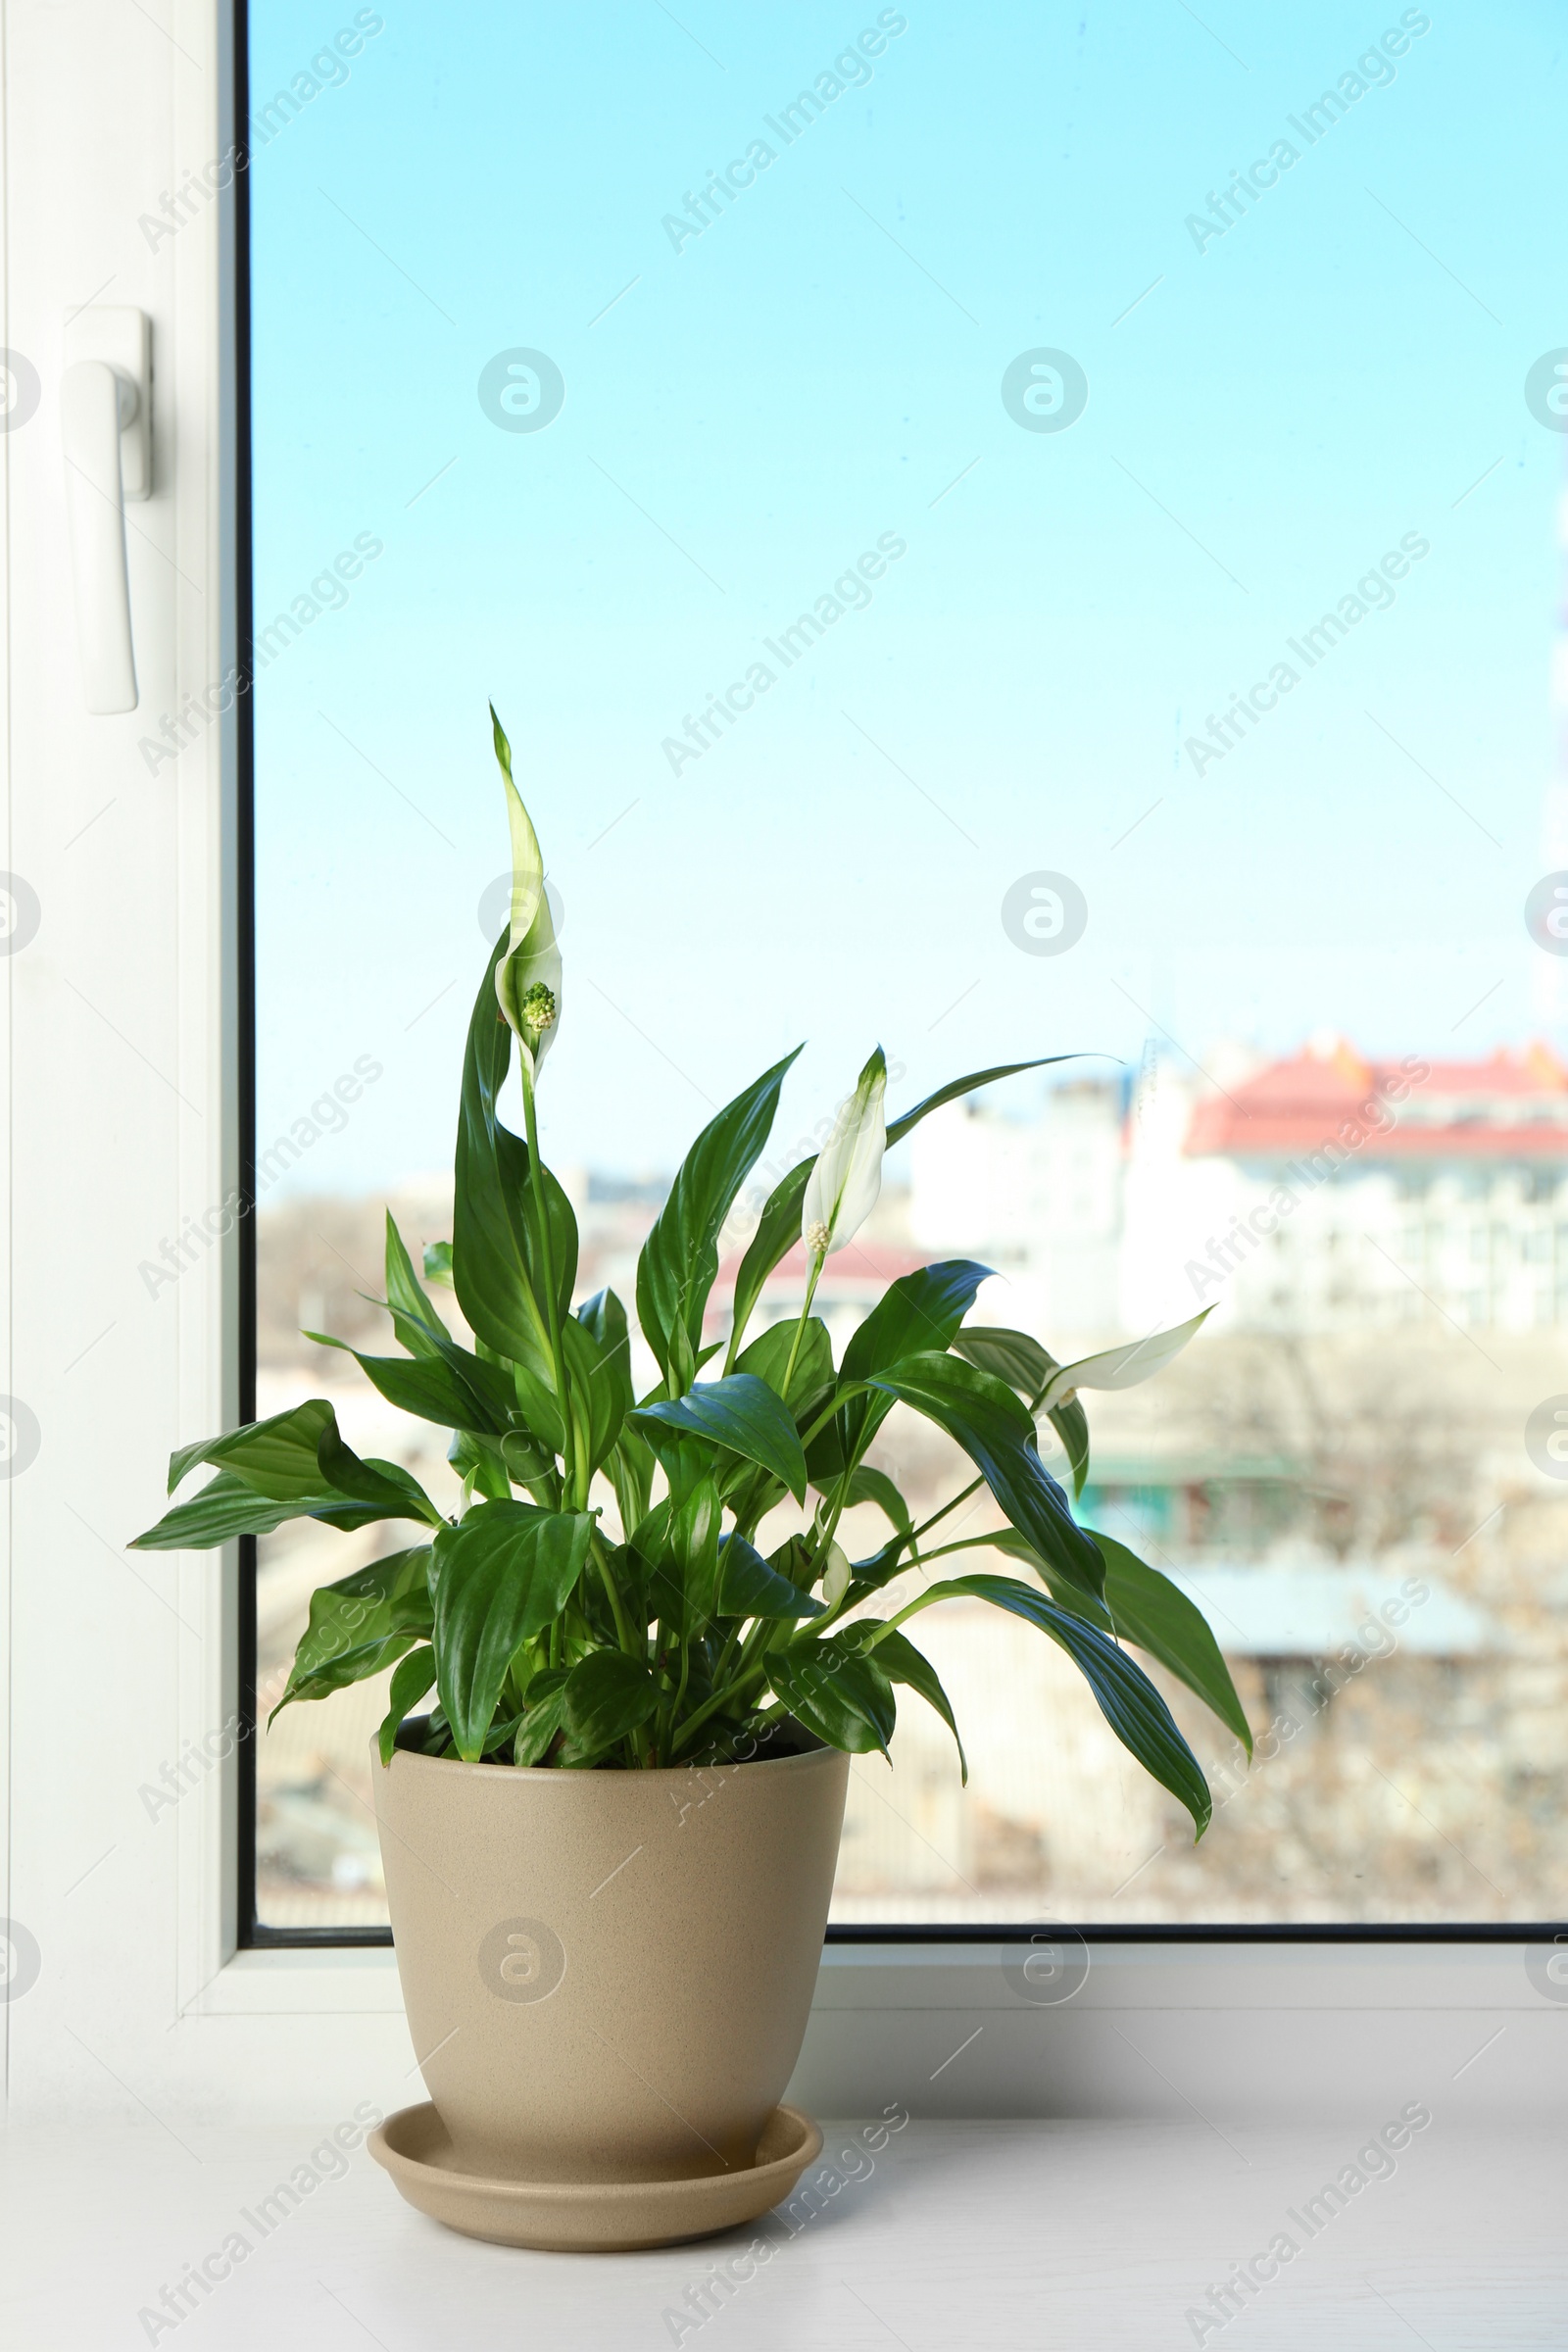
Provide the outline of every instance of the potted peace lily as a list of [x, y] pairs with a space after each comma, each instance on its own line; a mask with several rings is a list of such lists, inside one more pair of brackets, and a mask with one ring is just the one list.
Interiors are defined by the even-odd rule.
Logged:
[[[575, 1305], [577, 1236], [570, 1204], [539, 1151], [539, 1081], [560, 1031], [563, 987], [539, 846], [492, 710], [512, 836], [512, 911], [477, 993], [463, 1070], [452, 1242], [425, 1251], [422, 1282], [388, 1217], [384, 1302], [399, 1352], [356, 1359], [392, 1405], [447, 1429], [462, 1496], [448, 1512], [398, 1463], [357, 1456], [321, 1398], [173, 1454], [170, 1494], [201, 1464], [217, 1476], [136, 1541], [142, 1548], [203, 1548], [305, 1515], [345, 1530], [406, 1521], [416, 1540], [316, 1593], [281, 1705], [393, 1669], [374, 1768], [390, 1913], [409, 2019], [432, 2100], [383, 2126], [375, 2150], [413, 2201], [475, 2234], [533, 2244], [646, 2244], [755, 2216], [785, 2194], [820, 2143], [811, 2124], [778, 2103], [799, 2053], [820, 1954], [852, 1753], [887, 1752], [904, 1688], [958, 1730], [938, 1675], [906, 1631], [929, 1608], [960, 1598], [1004, 1610], [1067, 1652], [1120, 1740], [1204, 1829], [1211, 1807], [1202, 1774], [1131, 1642], [1190, 1688], [1250, 1746], [1246, 1718], [1207, 1624], [1177, 1588], [1112, 1539], [1083, 1527], [1037, 1447], [1037, 1420], [1051, 1421], [1081, 1494], [1090, 1451], [1082, 1390], [1123, 1388], [1160, 1368], [1202, 1321], [1063, 1367], [1027, 1334], [964, 1322], [988, 1269], [965, 1259], [932, 1264], [894, 1282], [836, 1361], [812, 1300], [826, 1259], [849, 1244], [878, 1196], [884, 1152], [940, 1105], [1039, 1062], [973, 1072], [888, 1122], [881, 1051], [868, 1059], [822, 1151], [776, 1185], [740, 1262], [727, 1340], [704, 1341], [722, 1230], [766, 1141], [792, 1053], [735, 1098], [695, 1142], [641, 1250], [636, 1317], [660, 1373], [649, 1395], [634, 1395], [626, 1306], [609, 1290]], [[901, 1405], [955, 1439], [976, 1476], [920, 1523], [868, 1450]], [[753, 1333], [763, 1284], [799, 1238], [809, 1268], [800, 1314]], [[844, 1512], [865, 1502], [886, 1518], [887, 1540], [853, 1563], [839, 1541]], [[943, 1523], [984, 1485], [1005, 1529], [944, 1540]], [[941, 1573], [953, 1555], [990, 1548], [1021, 1572]], [[503, 1125], [497, 1104], [515, 1056], [524, 1134]], [[433, 1294], [450, 1284], [473, 1341], [455, 1338]], [[896, 1578], [914, 1596], [878, 1607]]]

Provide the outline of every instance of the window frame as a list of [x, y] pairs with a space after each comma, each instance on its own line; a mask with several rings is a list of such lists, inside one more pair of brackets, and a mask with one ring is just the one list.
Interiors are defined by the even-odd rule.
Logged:
[[[237, 1952], [390, 1949], [392, 1933], [386, 1927], [272, 1926], [259, 1919], [256, 1892], [257, 1722], [257, 1540], [251, 1536], [238, 1541], [239, 1708], [234, 1891]], [[1405, 1946], [1518, 1944], [1552, 1940], [1564, 1922], [1437, 1922], [1433, 1923], [1072, 1923], [1073, 1932], [1100, 1945]], [[235, 914], [237, 1149], [240, 1186], [255, 1200], [257, 1029], [255, 857], [256, 761], [253, 694], [238, 702], [233, 746], [238, 891]], [[253, 586], [250, 175], [236, 172], [232, 193], [232, 351], [234, 468], [233, 571], [227, 585], [245, 673], [253, 682]], [[952, 1951], [1029, 1941], [1035, 1922], [977, 1925], [829, 1924], [827, 1945]], [[254, 1418], [256, 1397], [257, 1270], [256, 1218], [251, 1214], [238, 1225], [235, 1304], [239, 1419]], [[249, 122], [249, 0], [231, 0], [234, 122]]]
[[[385, 1931], [258, 1932], [254, 1918], [254, 1741], [242, 1736], [159, 1828], [139, 1820], [133, 1776], [235, 1714], [254, 1725], [254, 1561], [240, 1554], [141, 1555], [106, 1566], [51, 1481], [13, 1479], [4, 1494], [2, 1910], [38, 1921], [48, 1966], [27, 1998], [0, 2005], [11, 2093], [20, 2113], [79, 2118], [129, 2095], [168, 2114], [309, 2113], [374, 2088], [388, 2107], [412, 2096], [412, 2052]], [[897, 2097], [925, 2114], [1187, 2114], [1185, 2083], [1214, 2112], [1340, 2111], [1411, 2059], [1453, 2076], [1448, 2110], [1555, 2113], [1554, 2011], [1527, 1985], [1522, 1947], [1557, 1932], [1552, 1924], [1091, 1928], [1097, 1969], [1077, 2003], [1006, 2017], [999, 1961], [1029, 1928], [832, 1927], [797, 2094], [830, 2114]], [[221, 1117], [172, 1123], [157, 1072], [125, 1060], [124, 1182], [106, 1185], [99, 1222], [74, 1230], [48, 1137], [82, 1109], [84, 1020], [59, 959], [0, 958], [6, 1000], [8, 1244], [14, 1275], [51, 1249], [71, 1264], [55, 1291], [13, 1280], [6, 1381], [25, 1393], [59, 1361], [63, 1287], [74, 1327], [148, 1244], [254, 1173], [254, 746], [247, 699], [181, 757], [176, 789], [149, 795], [133, 721], [84, 720], [59, 553], [59, 454], [42, 438], [36, 483], [18, 474], [34, 453], [11, 440], [0, 475], [6, 529], [7, 859], [41, 884], [92, 895], [95, 920], [112, 921], [123, 882], [111, 848], [87, 842], [65, 868], [55, 848], [60, 746], [103, 777], [156, 840], [154, 914], [122, 934], [135, 1052], [177, 1072]], [[154, 316], [156, 463], [180, 566], [205, 595], [154, 607], [152, 558], [132, 558], [133, 608], [149, 708], [216, 676], [250, 639], [248, 179], [190, 222], [163, 258], [146, 256], [132, 226], [148, 194], [223, 153], [246, 99], [245, 0], [172, 0], [171, 34], [133, 11], [87, 56], [67, 11], [31, 11], [7, 22], [5, 294], [15, 342], [53, 353], [61, 309], [107, 275], [94, 206], [126, 230], [122, 296]], [[249, 1218], [133, 1334], [140, 1390], [129, 1402], [108, 1343], [75, 1376], [100, 1443], [73, 1474], [72, 1500], [118, 1537], [134, 1497], [153, 1496], [157, 1447], [243, 1417], [253, 1403], [255, 1289]], [[93, 1578], [99, 1639], [80, 1668], [81, 1751], [50, 1770], [53, 1596], [63, 1569]], [[48, 212], [25, 201], [48, 154], [77, 157], [70, 198]], [[928, 2055], [989, 2026], [979, 2074]], [[1501, 2064], [1467, 2057], [1493, 2029], [1508, 2032]], [[19, 620], [43, 580], [47, 641]], [[1399, 2075], [1399, 2098], [1440, 2077]]]

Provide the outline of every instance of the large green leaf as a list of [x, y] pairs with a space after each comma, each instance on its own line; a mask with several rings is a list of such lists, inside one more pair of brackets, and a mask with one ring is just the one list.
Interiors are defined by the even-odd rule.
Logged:
[[567, 1317], [562, 1325], [563, 1346], [577, 1436], [576, 1452], [591, 1473], [606, 1461], [619, 1435], [631, 1396], [626, 1343], [611, 1335], [608, 1353], [586, 1317]]
[[320, 1494], [323, 1484], [318, 1453], [319, 1439], [327, 1426], [336, 1427], [334, 1409], [326, 1399], [311, 1399], [286, 1411], [211, 1441], [197, 1442], [175, 1450], [170, 1460], [167, 1492], [172, 1494], [192, 1469], [203, 1463], [226, 1470], [254, 1492], [279, 1500]]
[[410, 1647], [419, 1633], [428, 1633], [432, 1624], [428, 1589], [431, 1546], [421, 1545], [403, 1550], [361, 1568], [311, 1594], [307, 1631], [298, 1644], [286, 1689], [272, 1715], [292, 1701], [317, 1699], [379, 1672]]
[[833, 1637], [768, 1658], [768, 1672], [774, 1693], [802, 1725], [833, 1747], [852, 1753], [886, 1752], [896, 1723], [896, 1703], [889, 1679], [874, 1662], [847, 1645], [847, 1637]]
[[618, 1406], [621, 1418], [634, 1404], [628, 1323], [625, 1307], [612, 1289], [603, 1289], [577, 1308], [575, 1316], [598, 1344], [602, 1380]]
[[466, 1377], [443, 1357], [447, 1350], [460, 1359], [466, 1353], [452, 1343], [410, 1356], [382, 1357], [368, 1355], [327, 1335], [306, 1332], [306, 1338], [352, 1354], [375, 1390], [400, 1410], [450, 1429], [464, 1428], [484, 1436], [499, 1436], [511, 1425], [510, 1395], [513, 1383], [498, 1369], [470, 1355], [466, 1359], [474, 1377]]
[[[915, 1354], [942, 1354], [949, 1347], [976, 1294], [992, 1270], [976, 1262], [962, 1259], [931, 1264], [895, 1280], [848, 1342], [841, 1371], [844, 1382], [863, 1382]], [[858, 1457], [892, 1407], [891, 1396], [861, 1394], [848, 1400], [839, 1417], [838, 1444], [845, 1461]]]
[[910, 1355], [892, 1370], [875, 1375], [871, 1385], [907, 1403], [946, 1430], [968, 1453], [1012, 1526], [1071, 1581], [1098, 1598], [1103, 1584], [1103, 1564], [1098, 1548], [1072, 1517], [1065, 1494], [1041, 1463], [1031, 1416], [1004, 1383], [951, 1355]]
[[366, 1506], [379, 1506], [381, 1515], [389, 1519], [415, 1518], [438, 1528], [444, 1524], [443, 1515], [404, 1465], [377, 1457], [359, 1457], [342, 1440], [333, 1415], [318, 1440], [318, 1459], [326, 1486]]
[[[500, 1012], [494, 991], [494, 972], [506, 940], [493, 953], [473, 1006], [465, 1058], [457, 1146], [453, 1251], [454, 1282], [460, 1303], [474, 1334], [496, 1353], [527, 1367], [542, 1382], [554, 1378], [544, 1288], [535, 1270], [536, 1244], [528, 1208], [531, 1169], [527, 1145], [501, 1122], [496, 1105], [510, 1065], [512, 1034]], [[564, 1314], [575, 1279], [576, 1230], [569, 1203], [547, 1169], [539, 1172], [547, 1209], [558, 1302]]]
[[[834, 1376], [831, 1343], [825, 1324], [815, 1315], [807, 1320], [789, 1381], [787, 1400], [797, 1417], [829, 1387]], [[736, 1361], [735, 1372], [756, 1375], [777, 1395], [785, 1397], [784, 1376], [799, 1326], [798, 1318], [787, 1318], [767, 1328], [753, 1341]]]
[[477, 1760], [496, 1710], [509, 1662], [520, 1644], [543, 1631], [557, 1617], [581, 1574], [594, 1522], [587, 1513], [555, 1513], [515, 1501], [494, 1501], [474, 1506], [458, 1527], [444, 1527], [434, 1540], [435, 1637], [440, 1696], [460, 1757]]
[[716, 1615], [726, 1618], [801, 1619], [825, 1614], [824, 1604], [768, 1564], [748, 1541], [733, 1533], [721, 1538], [719, 1549], [719, 1580]]
[[[703, 1474], [688, 1487], [672, 1490], [666, 1554], [650, 1583], [651, 1607], [664, 1626], [690, 1635], [716, 1613], [722, 1510], [718, 1489], [712, 1477]], [[672, 1581], [677, 1597], [669, 1597]]]
[[961, 1783], [967, 1784], [967, 1761], [951, 1702], [932, 1663], [896, 1628], [881, 1628], [876, 1620], [858, 1620], [855, 1630], [862, 1639], [873, 1632], [879, 1634], [874, 1652], [875, 1665], [893, 1682], [902, 1683], [918, 1691], [946, 1723], [955, 1740], [960, 1762]]
[[530, 1680], [525, 1693], [523, 1718], [514, 1737], [513, 1762], [525, 1768], [539, 1764], [563, 1727], [567, 1670], [560, 1668], [545, 1668]]
[[394, 1669], [389, 1690], [389, 1708], [378, 1729], [378, 1750], [383, 1767], [390, 1763], [401, 1725], [414, 1706], [429, 1691], [436, 1682], [435, 1654], [431, 1646], [425, 1645], [409, 1652]]
[[644, 1245], [638, 1265], [637, 1299], [640, 1324], [673, 1396], [688, 1388], [695, 1376], [704, 1311], [717, 1269], [716, 1240], [742, 1184], [768, 1139], [784, 1076], [800, 1052], [797, 1048], [734, 1099], [699, 1136], [677, 1174], [671, 1191]]
[[846, 1507], [868, 1501], [877, 1504], [900, 1534], [909, 1534], [914, 1524], [909, 1507], [893, 1480], [880, 1470], [861, 1464], [852, 1473], [845, 1494]]
[[[216, 1439], [181, 1447], [170, 1458], [170, 1493], [199, 1462], [213, 1465], [258, 1495], [295, 1506], [283, 1516], [323, 1515], [317, 1505], [321, 1495], [347, 1497], [360, 1504], [380, 1506], [372, 1515], [393, 1518], [413, 1517], [436, 1526], [441, 1516], [413, 1476], [397, 1464], [363, 1460], [343, 1443], [330, 1402], [315, 1398], [285, 1412]], [[136, 1542], [146, 1548], [171, 1548], [169, 1542], [155, 1544], [144, 1537]], [[167, 1518], [153, 1534], [168, 1528]]]
[[188, 1501], [172, 1507], [154, 1527], [131, 1541], [127, 1548], [166, 1550], [213, 1548], [239, 1536], [270, 1534], [293, 1518], [310, 1517], [347, 1533], [388, 1518], [423, 1519], [424, 1514], [413, 1508], [390, 1511], [383, 1505], [363, 1505], [330, 1491], [281, 1501], [262, 1495], [225, 1470]]
[[1105, 1561], [1104, 1598], [1119, 1634], [1152, 1655], [1200, 1698], [1235, 1734], [1250, 1757], [1253, 1740], [1240, 1698], [1213, 1634], [1199, 1608], [1176, 1585], [1114, 1539], [1094, 1530], [1093, 1538]]
[[806, 1463], [794, 1420], [782, 1398], [763, 1380], [752, 1373], [736, 1373], [693, 1388], [683, 1396], [639, 1408], [631, 1418], [646, 1430], [649, 1423], [707, 1441], [762, 1467], [783, 1483], [798, 1502], [804, 1502], [807, 1480]]
[[[1032, 1411], [1039, 1408], [1061, 1365], [1031, 1336], [1007, 1328], [968, 1326], [958, 1332], [951, 1345], [966, 1359], [1007, 1383], [1027, 1399]], [[1082, 1494], [1091, 1455], [1087, 1414], [1076, 1395], [1050, 1407], [1048, 1415], [1066, 1452], [1072, 1474], [1075, 1498]]]
[[601, 1753], [646, 1722], [658, 1706], [659, 1689], [646, 1664], [618, 1650], [602, 1649], [588, 1654], [571, 1669], [564, 1689], [564, 1722], [570, 1739], [584, 1759]]
[[[774, 1189], [762, 1210], [760, 1221], [738, 1269], [734, 1302], [731, 1352], [736, 1353], [753, 1310], [770, 1274], [801, 1237], [803, 1205], [807, 1184], [815, 1160], [815, 1154], [798, 1162]], [[889, 1150], [932, 1111], [956, 1099], [1000, 1079], [1076, 1056], [1057, 1055], [992, 1068], [950, 1082], [886, 1126], [886, 1145]]]
[[399, 1344], [415, 1355], [436, 1353], [439, 1340], [451, 1340], [451, 1335], [418, 1279], [390, 1209], [386, 1213], [385, 1257], [386, 1302]]
[[945, 1581], [929, 1588], [904, 1616], [950, 1597], [977, 1597], [1022, 1618], [1058, 1642], [1081, 1671], [1110, 1728], [1139, 1762], [1189, 1809], [1200, 1837], [1210, 1818], [1213, 1805], [1202, 1773], [1156, 1689], [1132, 1658], [1093, 1625], [1034, 1589], [1009, 1578], [982, 1574]]
[[854, 1333], [845, 1349], [842, 1371], [844, 1381], [865, 1381], [915, 1354], [940, 1353], [947, 1351], [981, 1285], [990, 1277], [993, 1270], [974, 1261], [962, 1259], [933, 1263], [896, 1279]]

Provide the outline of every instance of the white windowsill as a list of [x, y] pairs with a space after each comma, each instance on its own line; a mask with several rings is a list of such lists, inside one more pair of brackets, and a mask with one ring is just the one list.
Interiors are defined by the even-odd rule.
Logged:
[[[807, 2173], [822, 2203], [693, 2245], [599, 2257], [531, 2254], [458, 2237], [407, 2207], [362, 2148], [260, 2236], [254, 2209], [325, 2143], [339, 2110], [309, 2107], [265, 2131], [183, 2128], [177, 2141], [146, 2117], [84, 2134], [32, 2127], [0, 2140], [0, 2175], [13, 2246], [4, 2285], [13, 2338], [74, 2352], [184, 2335], [139, 2319], [191, 2265], [215, 2256], [220, 2281], [195, 2307], [191, 2339], [244, 2352], [274, 2346], [374, 2342], [398, 2352], [446, 2340], [459, 2310], [466, 2340], [525, 2341], [608, 2352], [676, 2343], [748, 2352], [824, 2341], [844, 2352], [1094, 2343], [1113, 2351], [1194, 2343], [1536, 2346], [1560, 2340], [1563, 2303], [1560, 2206], [1564, 2131], [1524, 2135], [1456, 2125], [1431, 2100], [1432, 2122], [1342, 2206], [1302, 2212], [1424, 2085], [1417, 2081], [1392, 2105], [1351, 2092], [1343, 2122], [1216, 2130], [1201, 2122], [911, 2123], [869, 2158], [854, 2122], [828, 2129], [821, 2168]], [[1297, 2251], [1239, 2303], [1240, 2327], [1199, 2331], [1210, 2291], [1286, 2232]], [[737, 2284], [726, 2267], [760, 2238], [772, 2252]], [[237, 2230], [248, 2248], [226, 2277], [220, 2249]]]

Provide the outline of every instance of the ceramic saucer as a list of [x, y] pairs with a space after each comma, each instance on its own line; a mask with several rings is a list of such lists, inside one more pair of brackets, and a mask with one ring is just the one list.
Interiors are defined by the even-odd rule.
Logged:
[[394, 2113], [371, 2133], [367, 2146], [409, 2203], [458, 2231], [497, 2243], [546, 2250], [612, 2251], [639, 2249], [699, 2237], [755, 2220], [790, 2195], [804, 2170], [820, 2152], [823, 2137], [817, 2126], [800, 2110], [780, 2104], [765, 2125], [752, 2169], [688, 2180], [618, 2183], [533, 2182], [468, 2174], [458, 2167], [451, 2140], [433, 2102], [421, 2102]]

